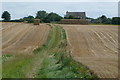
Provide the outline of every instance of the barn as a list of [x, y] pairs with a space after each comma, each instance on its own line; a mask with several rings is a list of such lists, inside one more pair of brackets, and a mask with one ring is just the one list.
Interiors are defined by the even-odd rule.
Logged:
[[[63, 24], [85, 24], [83, 25], [89, 24], [89, 22], [86, 18], [86, 13], [84, 12], [69, 12], [67, 11], [65, 16], [66, 18], [61, 20], [60, 23]], [[71, 17], [72, 15], [72, 19]]]
[[84, 12], [68, 12], [67, 10], [65, 17], [67, 17], [71, 16], [75, 18], [84, 19], [86, 19], [86, 13]]

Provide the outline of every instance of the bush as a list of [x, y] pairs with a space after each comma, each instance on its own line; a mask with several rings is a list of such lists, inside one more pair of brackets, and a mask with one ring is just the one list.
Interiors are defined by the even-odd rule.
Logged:
[[55, 13], [49, 13], [45, 18], [43, 21], [48, 23], [53, 22], [57, 22], [61, 20], [62, 18], [62, 17]]
[[120, 25], [120, 17], [113, 17], [112, 20], [112, 24], [116, 24]]
[[32, 16], [27, 16], [29, 17], [25, 17], [20, 21], [27, 21], [29, 23], [33, 23], [34, 21], [34, 17]]

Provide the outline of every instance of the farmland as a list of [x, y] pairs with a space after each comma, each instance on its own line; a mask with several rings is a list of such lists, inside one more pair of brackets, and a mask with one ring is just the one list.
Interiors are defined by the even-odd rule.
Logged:
[[97, 77], [93, 75], [93, 73], [99, 77], [100, 78], [113, 78], [117, 77], [118, 73], [118, 62], [118, 31], [118, 27], [113, 25], [73, 25], [53, 24], [44, 24], [36, 25], [25, 23], [12, 23], [8, 22], [6, 23], [2, 23], [2, 29], [1, 27], [2, 33], [2, 51], [3, 55], [2, 60], [3, 66], [3, 78], [93, 78]]
[[65, 30], [61, 27], [56, 25], [46, 24], [41, 24], [38, 26], [32, 25], [34, 24], [18, 23], [3, 23], [2, 34], [3, 37], [2, 42], [3, 50], [2, 61], [2, 65], [3, 69], [2, 74], [3, 78], [96, 78], [87, 67], [82, 64], [79, 63], [72, 59], [71, 55], [69, 50], [67, 50], [67, 41], [66, 34]]
[[28, 73], [31, 68], [32, 64], [36, 59], [33, 59], [36, 57], [33, 52], [33, 50], [43, 45], [47, 40], [48, 35], [50, 28], [49, 26], [45, 24], [41, 24], [41, 26], [34, 26], [33, 24], [19, 23], [2, 23], [3, 27], [2, 25], [2, 46], [3, 60], [2, 58], [3, 63], [2, 68], [3, 66], [3, 73], [2, 71], [3, 75], [2, 74], [3, 78], [13, 78], [28, 77]]
[[68, 40], [69, 45], [68, 48], [71, 52], [71, 54], [74, 58], [77, 61], [89, 67], [94, 73], [98, 75], [98, 77], [103, 78], [113, 78], [117, 77], [118, 73], [118, 27], [113, 25], [61, 25], [65, 30], [67, 34]]
[[3, 47], [2, 45], [3, 51], [3, 53], [10, 53], [8, 54], [13, 53], [11, 54], [16, 53], [14, 54], [18, 53], [17, 54], [21, 53], [26, 54], [28, 53], [31, 54], [35, 47], [36, 49], [39, 45], [40, 46], [46, 42], [47, 38], [50, 28], [50, 27], [44, 24], [41, 24], [41, 26], [34, 26], [33, 24], [17, 23], [3, 23], [2, 36], [2, 41]]

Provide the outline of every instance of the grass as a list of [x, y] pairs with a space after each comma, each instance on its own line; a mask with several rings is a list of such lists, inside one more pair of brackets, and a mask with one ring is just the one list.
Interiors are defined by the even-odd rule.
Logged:
[[32, 57], [26, 56], [20, 55], [22, 56], [14, 56], [14, 59], [8, 60], [7, 58], [7, 61], [3, 62], [2, 66], [3, 64], [2, 68], [3, 67], [2, 71], [3, 69], [2, 73], [2, 77], [5, 78], [24, 78], [25, 76], [26, 71], [27, 73], [27, 68], [30, 63], [31, 63], [32, 59]]
[[13, 55], [9, 54], [3, 54], [2, 57], [2, 62], [8, 61], [13, 59], [15, 57]]
[[[73, 60], [69, 53], [70, 52], [66, 50], [67, 43], [65, 31], [62, 27], [57, 26], [53, 26], [52, 30], [50, 32], [47, 42], [44, 46], [40, 48], [35, 50], [35, 55], [36, 53], [39, 54], [45, 54], [46, 52], [46, 56], [43, 61], [42, 64], [41, 68], [40, 68], [38, 73], [36, 74], [36, 78], [96, 78], [96, 76], [91, 75], [91, 73], [89, 69], [81, 64]], [[43, 51], [42, 52], [42, 53], [39, 52]]]

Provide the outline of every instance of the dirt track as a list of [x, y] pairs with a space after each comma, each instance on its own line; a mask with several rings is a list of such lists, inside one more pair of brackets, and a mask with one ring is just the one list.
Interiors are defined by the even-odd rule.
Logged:
[[110, 26], [92, 25], [60, 25], [63, 26], [66, 31], [68, 38], [69, 47], [72, 52], [72, 54], [71, 54], [74, 58], [76, 60], [89, 67], [94, 73], [98, 75], [98, 77], [103, 78], [113, 78], [117, 77], [118, 73], [118, 41], [118, 27], [116, 26]]
[[18, 53], [16, 54], [23, 53], [28, 54], [32, 53], [33, 50], [39, 46], [43, 45], [46, 42], [48, 34], [50, 29], [49, 26], [48, 26], [45, 24], [36, 25], [23, 23], [2, 23], [2, 45], [3, 45], [2, 47], [3, 53]]

